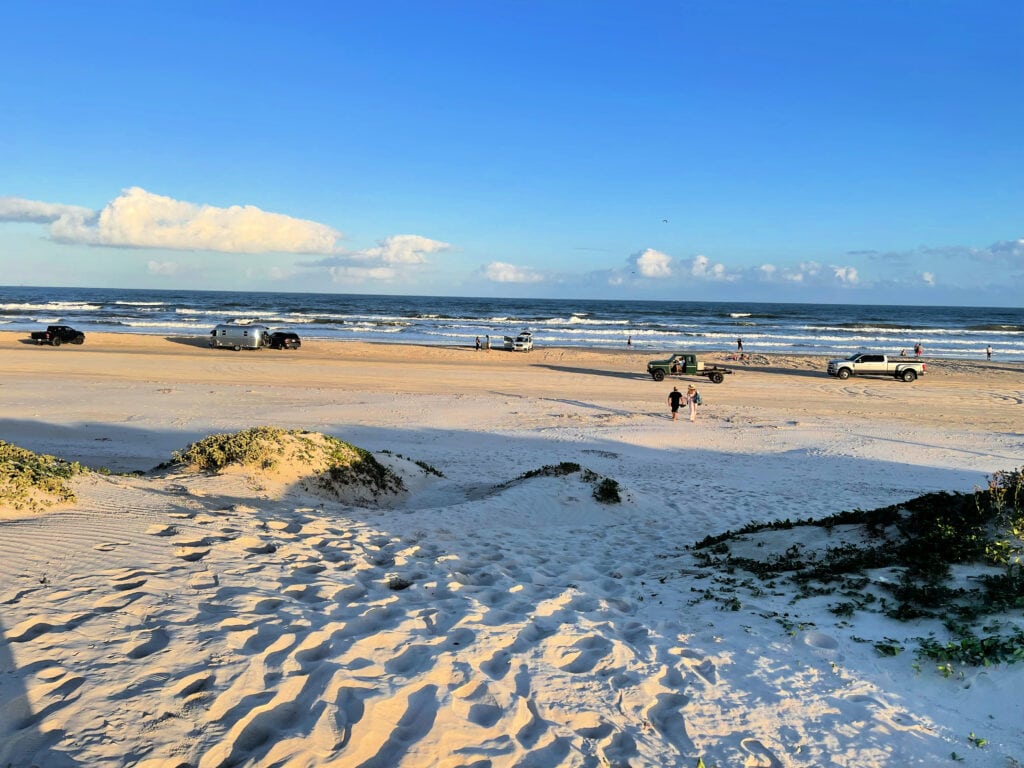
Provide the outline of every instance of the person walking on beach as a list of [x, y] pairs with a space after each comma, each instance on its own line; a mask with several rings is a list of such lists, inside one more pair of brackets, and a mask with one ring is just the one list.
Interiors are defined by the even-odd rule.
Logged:
[[627, 347], [631, 347], [632, 345], [631, 334], [627, 339]]
[[677, 420], [677, 414], [683, 395], [675, 386], [668, 396], [668, 400], [671, 410], [671, 418], [673, 421]]
[[475, 340], [475, 348], [477, 352], [481, 349], [481, 341], [478, 335]]
[[685, 398], [686, 403], [689, 407], [689, 420], [692, 422], [696, 421], [697, 407], [701, 398], [694, 385], [691, 384], [687, 390]]
[[488, 333], [485, 338], [485, 351], [489, 352], [491, 348], [490, 339], [490, 337]]
[[992, 358], [992, 349], [990, 344], [986, 348], [986, 354], [987, 360], [991, 360]]
[[737, 353], [742, 355], [743, 351], [743, 343], [741, 338], [737, 338], [736, 342], [737, 344]]
[[914, 347], [915, 356], [919, 357], [923, 354], [923, 349], [922, 345], [919, 341]]

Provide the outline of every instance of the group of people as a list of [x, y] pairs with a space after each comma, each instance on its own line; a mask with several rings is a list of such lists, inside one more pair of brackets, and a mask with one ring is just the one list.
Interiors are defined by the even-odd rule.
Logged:
[[700, 403], [700, 396], [694, 385], [690, 384], [685, 393], [680, 392], [677, 387], [673, 387], [673, 391], [668, 394], [668, 401], [671, 411], [671, 417], [673, 421], [677, 420], [677, 415], [681, 405], [689, 408], [689, 419], [691, 422], [695, 421], [697, 412], [697, 407]]

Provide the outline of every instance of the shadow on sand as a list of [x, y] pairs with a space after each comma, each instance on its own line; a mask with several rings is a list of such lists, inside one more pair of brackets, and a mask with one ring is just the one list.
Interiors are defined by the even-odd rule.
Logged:
[[[0, 620], [0, 714], [0, 766], [52, 766], [56, 768], [70, 768], [80, 765], [67, 754], [53, 749], [65, 736], [64, 731], [54, 730], [44, 733], [39, 727], [45, 716], [45, 712], [34, 713], [26, 691], [21, 681], [8, 631]], [[18, 600], [17, 596], [13, 594], [8, 601]], [[27, 670], [21, 670], [21, 674], [32, 673]]]
[[599, 369], [545, 364], [536, 366], [538, 367], [560, 372], [578, 375], [588, 375], [601, 376], [629, 380], [649, 380], [650, 376], [645, 372], [641, 373], [612, 371]]
[[210, 340], [207, 334], [202, 336], [165, 336], [164, 339], [169, 342], [193, 347], [206, 349], [210, 348]]

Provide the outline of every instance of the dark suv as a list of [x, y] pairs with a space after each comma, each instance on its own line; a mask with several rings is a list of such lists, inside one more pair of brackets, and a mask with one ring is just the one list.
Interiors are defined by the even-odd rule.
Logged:
[[300, 337], [296, 333], [290, 332], [284, 332], [278, 331], [270, 334], [268, 346], [274, 349], [298, 349], [301, 345]]

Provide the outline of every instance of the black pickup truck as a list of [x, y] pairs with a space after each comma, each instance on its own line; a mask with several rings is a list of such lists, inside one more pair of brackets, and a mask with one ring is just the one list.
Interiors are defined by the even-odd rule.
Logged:
[[31, 338], [37, 345], [50, 344], [56, 347], [61, 345], [62, 343], [83, 344], [85, 339], [85, 334], [69, 326], [63, 325], [51, 325], [44, 331], [31, 332]]

